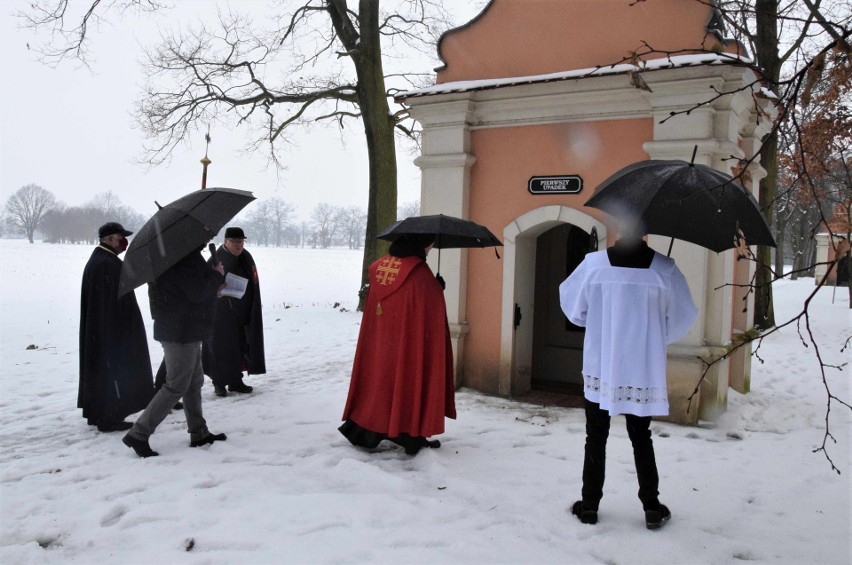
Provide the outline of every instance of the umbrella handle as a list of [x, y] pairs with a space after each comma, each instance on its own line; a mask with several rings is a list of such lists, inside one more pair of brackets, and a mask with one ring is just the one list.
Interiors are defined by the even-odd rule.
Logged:
[[208, 246], [209, 252], [211, 253], [211, 257], [213, 261], [213, 266], [217, 265], [219, 261], [218, 260], [216, 253], [216, 249], [215, 244], [211, 242]]
[[673, 246], [674, 240], [676, 238], [672, 237], [669, 247], [667, 255], [667, 257], [670, 257]]

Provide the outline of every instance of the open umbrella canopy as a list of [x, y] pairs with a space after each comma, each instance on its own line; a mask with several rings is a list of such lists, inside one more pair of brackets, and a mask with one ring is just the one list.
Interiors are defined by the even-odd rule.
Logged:
[[500, 240], [484, 226], [471, 221], [441, 214], [436, 215], [420, 216], [411, 217], [395, 222], [378, 234], [377, 238], [393, 241], [402, 236], [415, 234], [426, 235], [430, 234], [435, 236], [434, 248], [438, 249], [449, 248], [462, 248], [502, 246]]
[[744, 240], [746, 244], [775, 246], [775, 241], [753, 195], [730, 176], [707, 166], [679, 160], [648, 160], [632, 164], [618, 171], [599, 185], [594, 194], [584, 205], [599, 209], [617, 218], [641, 222], [647, 232], [688, 241], [717, 252], [736, 247]]
[[145, 283], [152, 281], [191, 252], [203, 246], [215, 236], [221, 228], [249, 203], [255, 199], [251, 192], [228, 188], [209, 188], [190, 193], [159, 209], [138, 231], [128, 247], [122, 267], [118, 296], [122, 295]]

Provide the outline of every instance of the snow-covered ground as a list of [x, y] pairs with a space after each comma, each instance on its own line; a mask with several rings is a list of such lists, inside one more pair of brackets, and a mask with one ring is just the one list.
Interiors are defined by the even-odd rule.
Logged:
[[[150, 439], [161, 457], [140, 459], [120, 442], [122, 433], [101, 433], [87, 425], [76, 408], [80, 277], [91, 247], [0, 240], [4, 262], [0, 284], [0, 553], [1, 563], [184, 563], [191, 564], [320, 563], [510, 563], [713, 564], [738, 562], [850, 564], [851, 411], [834, 405], [829, 422], [837, 443], [828, 448], [842, 475], [835, 474], [822, 454], [811, 452], [822, 443], [827, 401], [813, 347], [804, 347], [794, 327], [767, 338], [753, 367], [751, 394], [731, 393], [728, 411], [714, 427], [684, 427], [656, 421], [653, 425], [663, 500], [675, 514], [668, 526], [654, 533], [644, 527], [630, 447], [621, 417], [614, 419], [608, 453], [608, 478], [598, 526], [581, 525], [570, 513], [570, 504], [579, 497], [584, 437], [583, 411], [523, 404], [463, 389], [457, 393], [458, 421], [449, 421], [441, 449], [427, 450], [412, 459], [391, 444], [371, 453], [353, 448], [336, 430], [345, 400], [360, 317], [354, 310], [361, 258], [360, 251], [249, 248], [259, 265], [264, 304], [268, 375], [248, 378], [256, 393], [217, 399], [209, 383], [203, 389], [205, 415], [213, 432], [227, 432], [229, 441], [191, 450], [182, 412], [174, 412]], [[849, 349], [840, 351], [852, 328], [847, 293], [822, 289], [811, 304], [811, 326], [825, 361], [838, 366], [849, 361]], [[778, 321], [793, 315], [814, 287], [812, 278], [774, 286]], [[849, 366], [829, 373], [832, 391], [850, 401]], [[136, 292], [151, 336], [145, 289]], [[159, 344], [151, 340], [152, 365], [158, 365], [162, 354]]]

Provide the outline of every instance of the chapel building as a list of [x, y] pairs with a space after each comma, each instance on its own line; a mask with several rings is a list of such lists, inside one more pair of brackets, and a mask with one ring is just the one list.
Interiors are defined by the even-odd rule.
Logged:
[[[421, 155], [414, 161], [421, 170], [421, 214], [448, 214], [484, 224], [504, 242], [498, 261], [493, 249], [441, 250], [440, 271], [447, 284], [445, 295], [455, 355], [457, 384], [504, 397], [518, 397], [534, 389], [582, 393], [582, 330], [568, 323], [559, 306], [558, 286], [589, 251], [615, 243], [614, 223], [605, 213], [584, 206], [598, 184], [625, 165], [648, 159], [679, 159], [701, 163], [733, 175], [746, 162], [741, 182], [756, 195], [763, 171], [756, 154], [773, 118], [772, 100], [762, 95], [759, 79], [740, 59], [747, 56], [741, 46], [725, 39], [717, 10], [704, 0], [492, 0], [474, 20], [443, 35], [437, 47], [442, 61], [434, 85], [397, 95], [422, 127]], [[729, 343], [751, 328], [753, 297], [746, 287], [753, 275], [753, 261], [738, 261], [738, 249], [718, 253], [676, 239], [671, 254], [686, 277], [700, 315], [686, 338], [668, 348], [668, 375], [672, 421], [687, 423], [714, 418], [725, 408], [728, 388], [748, 392], [751, 354], [748, 347], [713, 365], [702, 380], [707, 361], [723, 356]], [[671, 239], [651, 235], [650, 247], [666, 255]], [[435, 270], [435, 251], [428, 260]]]

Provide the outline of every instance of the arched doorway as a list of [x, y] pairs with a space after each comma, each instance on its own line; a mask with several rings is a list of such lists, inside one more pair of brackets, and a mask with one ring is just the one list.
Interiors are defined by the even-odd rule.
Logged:
[[[567, 275], [569, 263], [578, 264], [590, 247], [592, 238], [602, 247], [606, 239], [606, 227], [594, 218], [576, 209], [564, 206], [546, 206], [525, 213], [506, 226], [503, 231], [504, 249], [500, 370], [498, 392], [504, 396], [519, 396], [533, 389], [533, 380], [555, 380], [552, 375], [566, 370], [560, 366], [565, 360], [567, 350], [561, 352], [562, 360], [555, 354], [552, 361], [548, 358], [558, 350], [546, 346], [534, 356], [534, 348], [549, 341], [547, 337], [535, 339], [537, 332], [548, 333], [537, 326], [554, 327], [561, 323], [564, 329], [565, 319], [558, 304], [558, 286]], [[543, 366], [533, 358], [544, 355]], [[549, 362], [553, 370], [545, 374]], [[581, 365], [576, 364], [577, 374]]]
[[558, 288], [562, 281], [575, 270], [588, 252], [598, 249], [597, 230], [593, 227], [590, 233], [572, 224], [562, 223], [538, 236], [536, 246], [536, 261], [532, 348], [531, 390], [578, 395], [582, 394], [582, 360], [584, 329], [569, 322], [562, 313], [559, 301]]

